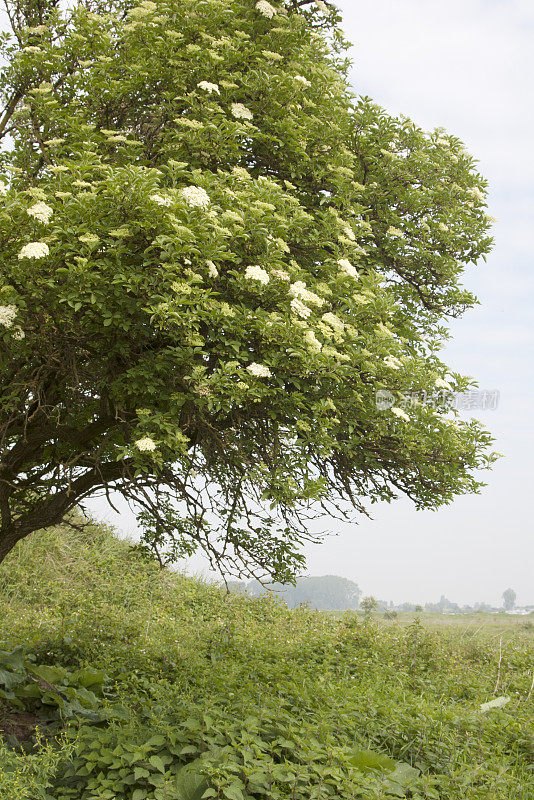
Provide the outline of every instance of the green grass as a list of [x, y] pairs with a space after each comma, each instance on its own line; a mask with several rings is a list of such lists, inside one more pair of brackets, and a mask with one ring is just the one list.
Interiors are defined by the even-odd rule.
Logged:
[[[454, 635], [464, 638], [479, 637], [487, 639], [493, 638], [498, 641], [501, 636], [504, 641], [511, 641], [518, 637], [522, 640], [525, 636], [534, 642], [534, 615], [508, 615], [504, 613], [493, 614], [482, 612], [478, 612], [466, 614], [445, 614], [421, 612], [398, 612], [397, 617], [391, 620], [385, 619], [384, 614], [378, 612], [372, 616], [376, 623], [387, 628], [397, 625], [406, 626], [412, 623], [416, 619], [420, 619], [426, 629], [441, 632], [452, 631]], [[344, 612], [339, 612], [340, 617]]]
[[[160, 568], [99, 525], [88, 531], [50, 530], [22, 543], [0, 569], [0, 649], [9, 654], [21, 646], [23, 655], [0, 655], [0, 691], [7, 671], [16, 684], [1, 703], [0, 724], [17, 732], [0, 746], [0, 798], [15, 800], [199, 800], [202, 796], [235, 800], [302, 800], [310, 798], [411, 798], [415, 800], [524, 800], [534, 797], [533, 678], [534, 642], [524, 619], [473, 615], [469, 618], [403, 615], [396, 620], [364, 619], [354, 614], [329, 615], [304, 608], [290, 611], [273, 598], [249, 599]], [[483, 713], [479, 706], [497, 695], [512, 698], [504, 708]]]

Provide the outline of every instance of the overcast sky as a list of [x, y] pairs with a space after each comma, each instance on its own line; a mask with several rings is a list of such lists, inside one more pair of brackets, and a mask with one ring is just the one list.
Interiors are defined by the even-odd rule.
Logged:
[[[495, 248], [487, 263], [469, 271], [465, 282], [478, 296], [482, 304], [453, 326], [454, 337], [444, 358], [454, 369], [476, 377], [481, 389], [501, 391], [498, 409], [475, 412], [496, 436], [496, 449], [505, 455], [487, 478], [488, 485], [479, 496], [463, 497], [436, 512], [416, 512], [407, 500], [375, 508], [373, 521], [364, 520], [358, 525], [330, 525], [337, 535], [307, 551], [309, 575], [336, 574], [356, 580], [364, 592], [395, 602], [437, 601], [442, 594], [459, 603], [482, 601], [500, 603], [501, 592], [509, 586], [517, 590], [518, 602], [534, 604], [534, 543], [532, 519], [534, 431], [533, 417], [534, 375], [534, 276], [532, 271], [534, 198], [534, 161], [532, 137], [534, 126], [534, 2], [528, 0], [405, 0], [340, 1], [346, 35], [353, 44], [351, 82], [358, 93], [370, 96], [391, 113], [403, 113], [426, 129], [441, 126], [463, 139], [471, 153], [480, 160], [480, 170], [490, 183], [490, 214], [496, 217]], [[115, 518], [98, 502], [98, 510], [126, 531], [133, 532], [132, 517]], [[194, 559], [188, 567], [200, 572], [203, 562]]]

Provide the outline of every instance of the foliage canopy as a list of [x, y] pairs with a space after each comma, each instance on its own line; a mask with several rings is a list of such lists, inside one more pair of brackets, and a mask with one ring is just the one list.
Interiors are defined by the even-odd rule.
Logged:
[[[0, 156], [5, 189], [0, 211], [0, 467], [1, 559], [24, 535], [60, 521], [71, 508], [97, 492], [117, 490], [144, 513], [149, 544], [170, 541], [170, 558], [201, 547], [223, 571], [286, 580], [300, 564], [307, 518], [318, 510], [365, 511], [365, 504], [405, 493], [420, 507], [434, 507], [480, 487], [473, 471], [490, 464], [489, 437], [477, 424], [447, 418], [449, 391], [464, 391], [469, 382], [438, 360], [447, 316], [458, 316], [476, 300], [458, 284], [464, 266], [485, 256], [490, 247], [483, 180], [459, 140], [438, 130], [427, 134], [406, 118], [392, 118], [367, 98], [355, 96], [348, 86], [338, 12], [325, 3], [236, 0], [84, 1], [62, 11], [56, 2], [9, 1], [12, 32], [3, 36], [4, 66], [0, 86], [5, 103], [0, 130], [10, 144]], [[387, 408], [377, 406], [377, 391], [392, 399]], [[409, 392], [420, 401], [408, 405], [402, 400]]]

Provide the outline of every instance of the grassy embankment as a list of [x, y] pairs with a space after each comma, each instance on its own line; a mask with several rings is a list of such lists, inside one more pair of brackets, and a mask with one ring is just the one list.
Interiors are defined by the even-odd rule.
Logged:
[[[289, 611], [271, 598], [251, 600], [159, 568], [99, 526], [88, 532], [52, 530], [23, 543], [0, 568], [0, 697], [0, 729], [0, 799], [10, 800], [196, 800], [204, 798], [297, 800], [307, 798], [396, 798], [459, 800], [524, 800], [534, 797], [534, 700], [533, 696], [534, 640], [523, 619], [498, 620], [508, 631], [489, 630], [492, 620], [459, 617], [434, 620], [365, 621], [351, 613], [338, 618], [304, 609]], [[502, 695], [512, 698], [504, 708], [482, 712], [480, 704]]]

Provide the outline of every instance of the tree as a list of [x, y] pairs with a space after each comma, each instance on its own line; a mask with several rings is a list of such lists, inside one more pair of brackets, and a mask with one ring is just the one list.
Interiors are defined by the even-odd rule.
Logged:
[[[293, 585], [272, 584], [269, 589], [279, 595], [291, 609], [303, 604], [309, 604], [314, 608], [321, 610], [354, 610], [358, 608], [360, 592], [357, 584], [351, 580], [337, 576], [328, 575], [324, 576], [311, 576], [297, 578]], [[246, 589], [254, 596], [260, 595], [268, 591], [259, 581], [252, 581]]]
[[378, 600], [373, 596], [367, 596], [362, 599], [360, 606], [362, 610], [366, 616], [370, 616], [372, 612], [376, 610], [378, 606]]
[[513, 589], [509, 588], [504, 591], [502, 595], [504, 608], [506, 611], [510, 611], [514, 608], [516, 599], [516, 593]]
[[86, 0], [62, 9], [55, 0], [7, 0], [12, 32], [2, 35], [3, 67], [0, 83], [4, 104], [0, 133], [8, 142], [0, 159], [5, 192], [0, 215], [1, 260], [0, 277], [0, 560], [24, 537], [59, 520], [90, 496], [116, 491], [148, 515], [147, 542], [163, 553], [163, 540], [174, 542], [169, 553], [201, 547], [222, 572], [287, 581], [302, 564], [301, 543], [322, 538], [309, 532], [307, 522], [316, 513], [366, 513], [366, 504], [407, 494], [419, 508], [434, 508], [481, 486], [474, 474], [491, 463], [490, 436], [475, 422], [462, 423], [448, 415], [451, 391], [464, 391], [470, 383], [439, 360], [447, 316], [458, 316], [476, 301], [459, 283], [464, 267], [490, 250], [484, 181], [458, 139], [439, 130], [426, 134], [405, 117], [396, 119], [349, 89], [338, 12], [326, 3], [224, 0]]

